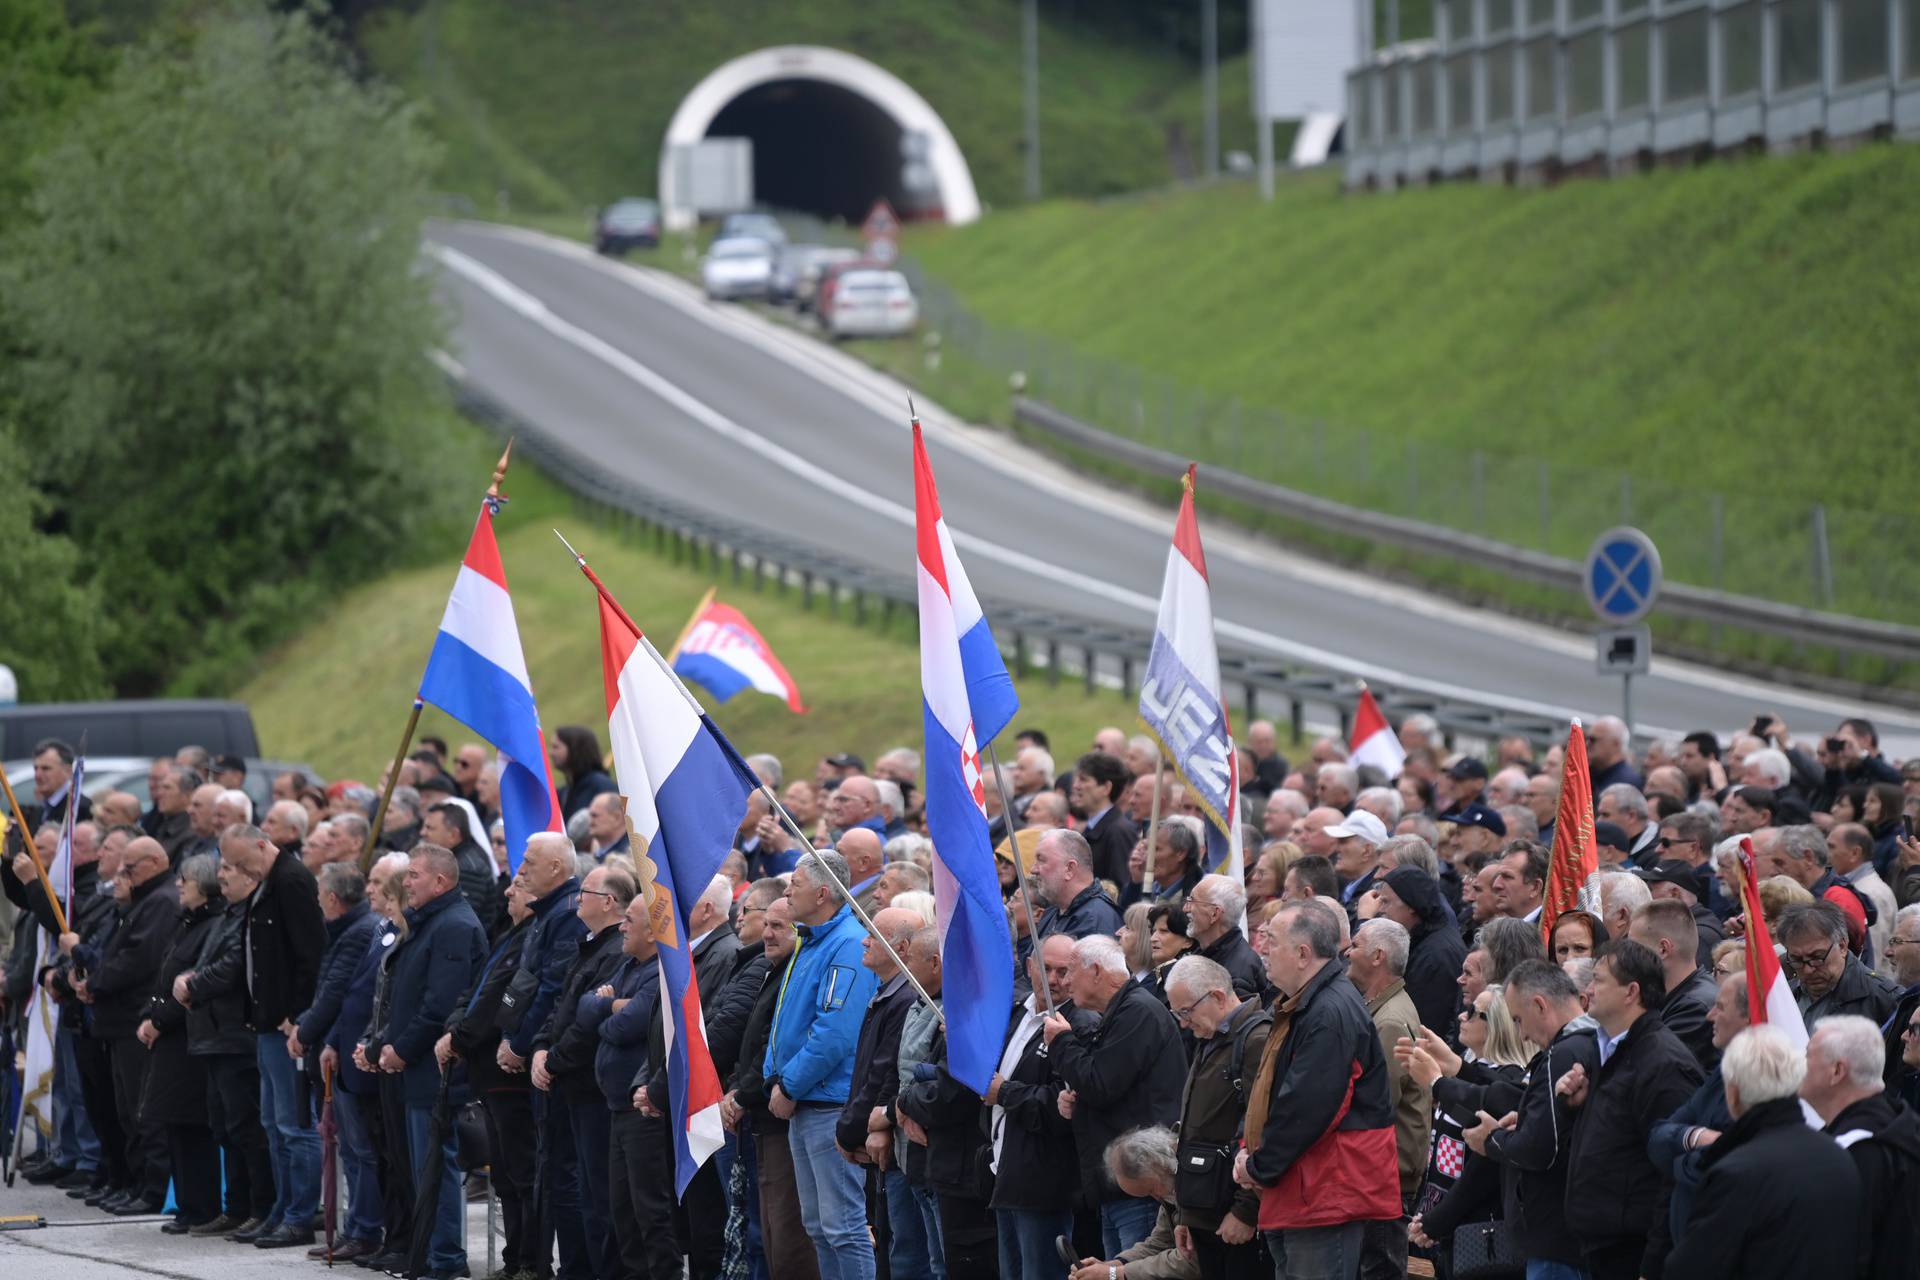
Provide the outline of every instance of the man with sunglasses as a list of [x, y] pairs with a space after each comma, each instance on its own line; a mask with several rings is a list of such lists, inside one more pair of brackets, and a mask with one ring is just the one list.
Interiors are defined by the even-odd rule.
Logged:
[[1839, 909], [1826, 901], [1792, 908], [1783, 913], [1776, 933], [1785, 950], [1795, 995], [1809, 1030], [1821, 1018], [1841, 1014], [1864, 1016], [1881, 1026], [1892, 1013], [1901, 993], [1891, 981], [1865, 967], [1848, 948], [1848, 921]]

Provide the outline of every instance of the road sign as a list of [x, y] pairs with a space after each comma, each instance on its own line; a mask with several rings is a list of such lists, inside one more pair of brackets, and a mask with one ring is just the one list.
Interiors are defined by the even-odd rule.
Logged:
[[862, 225], [862, 235], [864, 240], [870, 243], [879, 240], [897, 240], [900, 232], [899, 219], [887, 201], [883, 198], [876, 200]]
[[1599, 620], [1619, 628], [1638, 623], [1652, 610], [1663, 578], [1658, 550], [1646, 533], [1626, 525], [1607, 530], [1596, 539], [1588, 552], [1583, 573], [1583, 585], [1590, 605]]
[[1650, 671], [1651, 639], [1650, 627], [1641, 625], [1632, 627], [1603, 629], [1595, 633], [1596, 669], [1600, 675], [1645, 675]]

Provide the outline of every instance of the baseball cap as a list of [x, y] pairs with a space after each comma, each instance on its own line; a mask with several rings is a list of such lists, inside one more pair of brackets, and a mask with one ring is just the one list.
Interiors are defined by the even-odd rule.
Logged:
[[852, 768], [863, 774], [867, 771], [864, 760], [856, 754], [850, 753], [839, 753], [826, 757], [826, 763], [835, 768]]
[[1452, 822], [1458, 827], [1476, 827], [1485, 829], [1502, 838], [1506, 837], [1507, 831], [1505, 822], [1498, 812], [1486, 805], [1476, 802], [1464, 807], [1456, 813], [1442, 820]]
[[1670, 883], [1683, 888], [1697, 896], [1703, 896], [1699, 872], [1691, 865], [1684, 861], [1676, 859], [1666, 859], [1658, 862], [1651, 868], [1633, 868], [1630, 873], [1647, 883]]
[[1356, 809], [1340, 823], [1325, 829], [1325, 834], [1336, 839], [1360, 837], [1377, 847], [1388, 839], [1388, 834], [1382, 820], [1367, 810]]
[[1594, 830], [1597, 845], [1613, 848], [1621, 854], [1631, 853], [1632, 842], [1622, 827], [1612, 822], [1596, 822]]
[[1485, 780], [1490, 776], [1485, 762], [1478, 757], [1469, 755], [1461, 758], [1448, 768], [1447, 775], [1454, 780], [1480, 779]]
[[212, 763], [212, 771], [216, 773], [227, 772], [238, 772], [244, 775], [247, 771], [247, 766], [244, 758], [230, 754], [223, 754], [215, 758]]

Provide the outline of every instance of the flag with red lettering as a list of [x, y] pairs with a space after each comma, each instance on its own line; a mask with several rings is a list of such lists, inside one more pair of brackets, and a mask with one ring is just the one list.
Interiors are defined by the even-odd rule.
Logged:
[[1549, 871], [1541, 916], [1542, 936], [1550, 943], [1554, 922], [1563, 911], [1584, 910], [1599, 916], [1598, 865], [1591, 783], [1585, 739], [1579, 719], [1572, 720], [1563, 757], [1562, 774]]

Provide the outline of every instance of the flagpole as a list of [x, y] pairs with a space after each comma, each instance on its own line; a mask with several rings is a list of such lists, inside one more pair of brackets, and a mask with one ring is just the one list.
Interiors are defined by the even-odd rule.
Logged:
[[[1030, 933], [1034, 946], [1034, 954], [1038, 954], [1042, 941], [1037, 934], [1038, 918], [1027, 883], [1027, 874], [1021, 866], [1018, 841], [1014, 825], [1015, 816], [1011, 798], [1008, 794], [1003, 774], [997, 760], [997, 750], [993, 742], [989, 741], [987, 748], [988, 759], [1000, 797], [1020, 895], [1028, 913]], [[1043, 978], [1039, 985], [1043, 994], [1049, 1018], [1057, 1015], [1050, 987], [1044, 977], [1044, 959], [1042, 959]]]
[[710, 587], [700, 601], [677, 637], [672, 647], [666, 656], [669, 665], [677, 659], [687, 639], [701, 617], [717, 597], [717, 587]]
[[360, 857], [360, 869], [363, 875], [369, 874], [391, 799], [423, 709], [423, 700], [416, 696], [393, 762], [388, 771], [384, 788], [372, 819], [367, 838]]
[[[903, 959], [856, 900], [849, 887], [817, 857], [818, 851], [770, 787], [762, 783], [759, 789], [787, 829], [809, 855], [815, 857], [814, 866], [819, 869], [874, 939], [878, 941], [924, 1001], [944, 1020], [943, 1011], [931, 995], [912, 973]], [[641, 646], [696, 713], [704, 720], [707, 713], [652, 642], [612, 596], [602, 581], [568, 540], [555, 528], [555, 534], [573, 557], [583, 573], [595, 587], [601, 598], [631, 631]]]
[[[41, 863], [31, 830], [4, 770], [0, 770], [0, 787], [4, 787], [5, 796], [15, 820], [19, 825], [26, 850], [48, 899], [60, 933], [70, 932], [66, 916], [58, 897], [55, 893], [45, 867]], [[77, 797], [69, 796], [69, 809], [77, 803]]]
[[[1164, 786], [1165, 756], [1163, 751], [1157, 754], [1153, 795], [1151, 805], [1149, 826], [1146, 837], [1146, 850], [1142, 892], [1143, 898], [1151, 896], [1154, 885], [1153, 876], [1155, 856], [1157, 849], [1157, 831], [1161, 817], [1161, 803]], [[1119, 802], [1120, 797], [1115, 797], [1115, 803]]]

